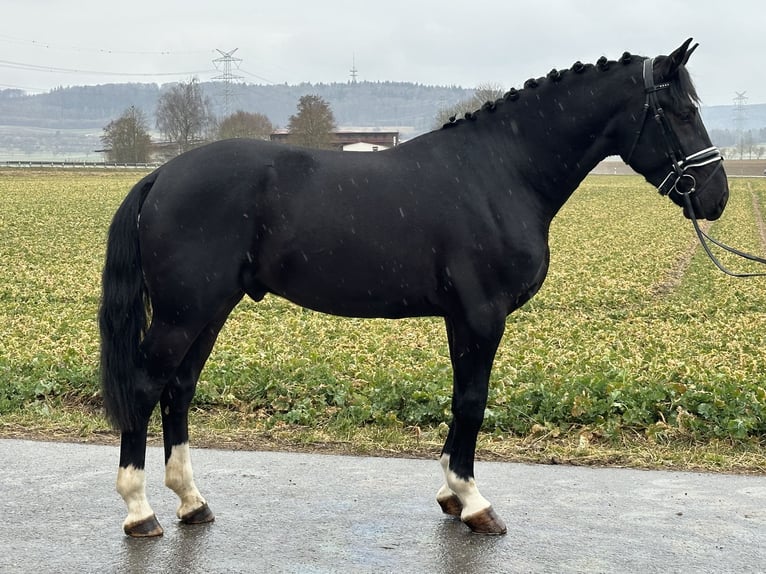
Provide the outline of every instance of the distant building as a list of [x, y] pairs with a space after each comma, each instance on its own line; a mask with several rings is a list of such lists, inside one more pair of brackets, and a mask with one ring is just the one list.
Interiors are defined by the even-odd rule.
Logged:
[[[379, 151], [393, 147], [399, 144], [399, 131], [386, 130], [377, 128], [341, 128], [333, 132], [333, 149], [348, 151]], [[284, 128], [273, 132], [270, 136], [271, 141], [283, 143], [290, 143], [290, 132]]]
[[365, 152], [372, 152], [381, 151], [388, 148], [389, 146], [375, 144], [364, 142], [357, 142], [355, 143], [347, 144], [342, 147], [342, 151]]

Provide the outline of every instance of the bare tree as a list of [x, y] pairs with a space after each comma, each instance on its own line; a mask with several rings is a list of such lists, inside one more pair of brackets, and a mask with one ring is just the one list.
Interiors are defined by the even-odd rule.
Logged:
[[473, 112], [479, 109], [485, 103], [489, 101], [493, 102], [503, 96], [504, 91], [501, 85], [490, 82], [485, 82], [477, 86], [473, 96], [456, 103], [456, 104], [442, 108], [438, 111], [435, 118], [434, 127], [436, 129], [448, 122], [450, 118], [454, 116], [458, 118], [463, 117], [466, 112]]
[[305, 95], [300, 98], [297, 108], [297, 114], [290, 116], [288, 126], [291, 143], [308, 147], [329, 149], [332, 145], [332, 133], [336, 127], [334, 116], [329, 104], [322, 98], [316, 95]]
[[116, 120], [111, 121], [103, 130], [104, 132], [100, 139], [106, 148], [107, 157], [109, 161], [124, 163], [148, 163], [150, 152], [151, 138], [148, 132], [146, 117], [141, 110], [131, 106]]
[[266, 115], [258, 113], [249, 113], [240, 110], [222, 120], [218, 126], [217, 135], [219, 139], [240, 138], [251, 138], [267, 140], [274, 129], [273, 125]]
[[160, 96], [156, 116], [156, 125], [165, 138], [178, 144], [180, 154], [202, 143], [207, 131], [213, 122], [210, 99], [204, 96], [202, 89], [197, 79], [193, 78], [187, 83], [178, 83]]

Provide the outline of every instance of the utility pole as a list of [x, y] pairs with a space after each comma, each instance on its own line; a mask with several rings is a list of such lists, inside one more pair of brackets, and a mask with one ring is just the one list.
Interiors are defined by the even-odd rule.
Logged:
[[235, 65], [238, 68], [242, 59], [232, 56], [239, 48], [236, 48], [228, 53], [219, 49], [215, 50], [220, 53], [221, 57], [213, 60], [214, 66], [223, 73], [213, 77], [213, 80], [221, 80], [223, 83], [222, 93], [224, 104], [224, 115], [229, 116], [232, 112], [232, 106], [235, 95], [233, 85], [233, 81], [243, 79], [243, 76], [235, 75], [232, 70]]

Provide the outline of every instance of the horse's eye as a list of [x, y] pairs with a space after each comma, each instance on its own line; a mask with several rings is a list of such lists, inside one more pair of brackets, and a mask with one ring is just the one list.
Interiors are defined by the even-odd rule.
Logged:
[[679, 115], [682, 121], [687, 122], [693, 121], [696, 115], [696, 108], [689, 108], [682, 111]]

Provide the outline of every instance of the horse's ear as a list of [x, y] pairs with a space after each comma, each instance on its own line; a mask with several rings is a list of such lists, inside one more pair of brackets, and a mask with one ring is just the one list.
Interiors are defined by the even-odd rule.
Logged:
[[683, 65], [687, 64], [690, 57], [694, 51], [698, 48], [699, 44], [700, 43], [695, 43], [692, 47], [687, 50], [683, 61]]
[[666, 81], [675, 77], [680, 66], [685, 65], [691, 55], [698, 46], [696, 43], [692, 48], [688, 48], [692, 41], [692, 38], [688, 38], [682, 45], [663, 60], [660, 71], [660, 77]]

